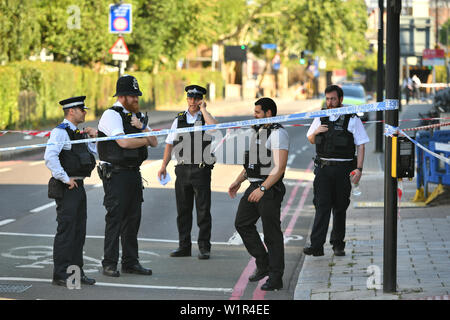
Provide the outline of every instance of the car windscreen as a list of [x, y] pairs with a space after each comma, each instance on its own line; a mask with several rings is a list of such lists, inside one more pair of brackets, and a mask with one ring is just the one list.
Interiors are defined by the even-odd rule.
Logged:
[[364, 99], [365, 97], [364, 91], [362, 88], [354, 87], [342, 87], [342, 88], [344, 92], [344, 97], [355, 97]]

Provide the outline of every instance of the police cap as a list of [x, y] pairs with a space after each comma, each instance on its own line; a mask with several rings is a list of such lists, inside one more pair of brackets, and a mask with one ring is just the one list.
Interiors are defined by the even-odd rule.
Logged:
[[204, 88], [200, 86], [196, 85], [190, 85], [185, 87], [185, 91], [187, 92], [187, 97], [199, 98], [203, 98], [203, 94], [204, 96], [207, 92], [208, 91]]
[[74, 97], [59, 101], [59, 104], [62, 105], [63, 109], [74, 108], [88, 109], [85, 105], [84, 102], [86, 96], [76, 96], [78, 97]]
[[119, 96], [142, 96], [142, 92], [139, 89], [138, 83], [136, 78], [134, 76], [128, 75], [123, 75], [117, 80], [116, 87], [116, 92], [114, 96], [114, 97]]

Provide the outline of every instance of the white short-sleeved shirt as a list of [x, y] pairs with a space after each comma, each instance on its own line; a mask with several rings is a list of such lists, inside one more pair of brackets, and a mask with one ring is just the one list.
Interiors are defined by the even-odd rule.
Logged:
[[[290, 143], [289, 138], [289, 136], [287, 132], [284, 128], [280, 128], [278, 129], [272, 130], [270, 135], [267, 140], [265, 145], [267, 149], [272, 150], [289, 150]], [[263, 181], [262, 179], [256, 178], [248, 178], [249, 182], [256, 182]], [[253, 128], [251, 130], [254, 132]]]
[[[192, 124], [199, 120], [201, 115], [202, 115], [201, 111], [196, 112], [193, 116], [187, 109], [184, 113], [186, 114], [186, 119], [188, 124]], [[168, 144], [173, 144], [174, 140], [177, 138], [177, 134], [175, 133], [169, 133], [165, 141]], [[174, 120], [170, 129], [173, 130], [177, 129], [178, 123], [178, 115]]]
[[[62, 150], [71, 150], [73, 144], [67, 143], [68, 144], [48, 145], [46, 148], [44, 156], [45, 164], [50, 170], [54, 178], [59, 180], [65, 183], [69, 183], [70, 179], [68, 175], [63, 168], [61, 164], [59, 159], [59, 155]], [[70, 138], [66, 130], [61, 128], [54, 128], [51, 132], [50, 137], [47, 143], [59, 143], [68, 141], [69, 143]], [[97, 152], [96, 146], [95, 142], [90, 142], [87, 144], [90, 152], [96, 154]], [[67, 123], [70, 129], [74, 131], [77, 130], [77, 127], [67, 119], [64, 119], [63, 123]]]
[[[355, 116], [350, 118], [349, 121], [347, 130], [353, 134], [354, 140], [355, 145], [357, 146], [368, 143], [370, 140], [368, 136], [360, 118]], [[307, 133], [307, 138], [314, 133], [314, 132], [321, 124], [320, 118], [315, 118], [312, 123]], [[330, 115], [330, 121], [336, 121], [339, 117], [339, 115]], [[327, 160], [332, 160], [336, 161], [343, 160], [347, 161], [353, 159], [337, 159], [321, 158]]]

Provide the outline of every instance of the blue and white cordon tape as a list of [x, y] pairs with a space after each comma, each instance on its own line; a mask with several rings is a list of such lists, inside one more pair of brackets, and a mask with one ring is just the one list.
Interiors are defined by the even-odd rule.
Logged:
[[223, 123], [208, 125], [174, 129], [166, 129], [155, 131], [145, 132], [130, 134], [77, 140], [55, 143], [47, 143], [14, 147], [0, 148], [0, 152], [33, 148], [44, 147], [51, 145], [77, 144], [82, 143], [126, 139], [152, 136], [167, 135], [171, 133], [182, 133], [200, 131], [225, 129], [239, 127], [246, 127], [256, 125], [272, 123], [280, 123], [298, 120], [315, 118], [318, 117], [326, 117], [332, 115], [336, 115], [353, 114], [361, 112], [387, 111], [398, 109], [398, 100], [392, 99], [386, 99], [385, 101], [376, 103], [356, 106], [347, 106], [339, 108], [300, 113], [273, 117], [240, 121]]
[[391, 137], [395, 134], [400, 133], [413, 143], [413, 144], [422, 149], [426, 152], [443, 161], [449, 165], [450, 165], [450, 159], [445, 157], [430, 150], [426, 148], [418, 142], [413, 139], [410, 137], [402, 130], [397, 127], [392, 126], [387, 124], [385, 124], [385, 128], [384, 133], [385, 136], [391, 136]]

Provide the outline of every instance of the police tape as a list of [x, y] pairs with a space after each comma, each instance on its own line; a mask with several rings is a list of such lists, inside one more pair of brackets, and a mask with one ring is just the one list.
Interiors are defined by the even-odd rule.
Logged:
[[426, 152], [443, 161], [447, 164], [450, 165], [450, 158], [447, 158], [430, 150], [426, 148], [418, 142], [407, 135], [403, 130], [393, 126], [386, 124], [385, 125], [385, 130], [384, 135], [392, 137], [396, 134], [400, 134], [404, 136], [409, 140], [415, 145], [420, 148]]
[[187, 127], [185, 128], [153, 130], [148, 132], [144, 132], [122, 135], [84, 139], [53, 143], [46, 143], [13, 147], [0, 148], [0, 152], [26, 149], [44, 147], [54, 145], [63, 145], [116, 140], [123, 139], [139, 138], [151, 136], [167, 135], [173, 133], [187, 133], [201, 131], [226, 129], [274, 123], [280, 123], [298, 120], [309, 119], [320, 117], [325, 117], [335, 115], [353, 114], [361, 112], [388, 111], [398, 109], [398, 100], [394, 99], [386, 99], [385, 101], [376, 103], [356, 106], [347, 106], [339, 108], [314, 111], [264, 118], [255, 119], [231, 122], [208, 125]]

